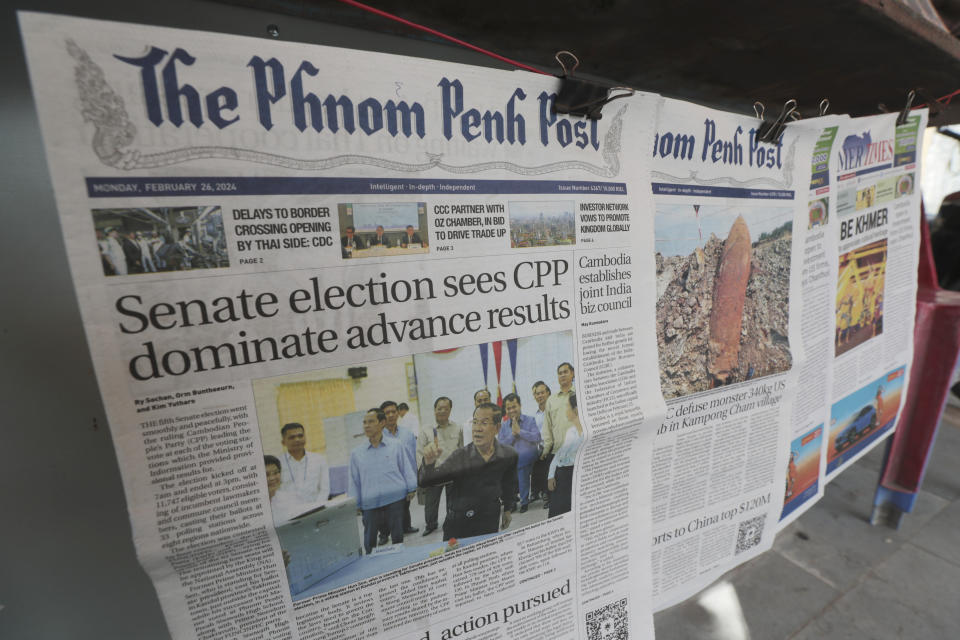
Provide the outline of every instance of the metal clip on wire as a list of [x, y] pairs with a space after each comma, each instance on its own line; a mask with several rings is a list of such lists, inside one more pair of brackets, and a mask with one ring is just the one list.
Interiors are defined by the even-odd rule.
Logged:
[[794, 99], [789, 99], [784, 105], [779, 116], [772, 123], [768, 123], [763, 117], [764, 109], [762, 103], [755, 102], [754, 106], [757, 117], [761, 119], [761, 123], [757, 130], [756, 134], [758, 142], [773, 143], [777, 143], [785, 130], [787, 119], [793, 116], [797, 108], [797, 101]]
[[[630, 96], [636, 92], [628, 87], [603, 85], [595, 81], [573, 77], [573, 73], [579, 65], [579, 60], [574, 54], [568, 51], [560, 51], [554, 56], [563, 71], [563, 82], [553, 105], [553, 109], [556, 113], [560, 113], [586, 117], [592, 119], [601, 119], [603, 106], [613, 100]], [[568, 68], [561, 56], [567, 57], [573, 62], [572, 67]], [[614, 91], [624, 92], [614, 95], [610, 95]]]
[[896, 126], [901, 126], [906, 124], [908, 115], [916, 95], [916, 90], [910, 90], [907, 95], [906, 103], [899, 115], [896, 122]]

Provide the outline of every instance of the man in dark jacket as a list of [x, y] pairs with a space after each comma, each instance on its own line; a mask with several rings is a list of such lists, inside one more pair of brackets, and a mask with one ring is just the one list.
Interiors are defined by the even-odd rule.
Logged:
[[420, 487], [446, 485], [448, 494], [447, 511], [443, 527], [443, 539], [470, 537], [497, 532], [508, 527], [516, 506], [518, 489], [517, 470], [518, 455], [515, 449], [498, 441], [496, 437], [500, 427], [498, 416], [500, 411], [498, 406], [485, 402], [475, 409], [472, 424], [472, 442], [455, 450], [438, 468], [435, 463], [442, 452], [435, 444], [429, 444], [425, 449], [419, 476]]
[[355, 234], [355, 227], [349, 225], [345, 230], [345, 235], [341, 238], [342, 256], [346, 258], [351, 256], [353, 250], [360, 250], [364, 248], [363, 242]]
[[408, 225], [406, 228], [405, 233], [400, 240], [401, 246], [405, 248], [412, 244], [418, 244], [422, 245], [421, 237], [415, 231], [413, 225]]

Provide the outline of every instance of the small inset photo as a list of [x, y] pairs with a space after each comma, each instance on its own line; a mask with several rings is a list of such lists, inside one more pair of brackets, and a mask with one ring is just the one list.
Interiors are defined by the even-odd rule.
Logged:
[[781, 518], [785, 517], [809, 500], [817, 495], [821, 454], [821, 446], [823, 438], [823, 423], [792, 441], [787, 470], [784, 499], [784, 505]]
[[576, 234], [575, 203], [571, 201], [509, 201], [509, 216], [511, 248], [525, 248], [568, 245], [575, 244]]
[[857, 190], [856, 195], [856, 210], [861, 210], [872, 207], [877, 203], [877, 185], [874, 184], [862, 189]]
[[342, 258], [351, 259], [428, 253], [427, 206], [425, 202], [398, 202], [394, 203], [338, 203], [338, 213], [341, 237], [340, 241]]
[[827, 197], [808, 202], [808, 209], [809, 214], [808, 225], [808, 231], [818, 227], [825, 226], [828, 222], [828, 216], [829, 210]]
[[914, 190], [914, 173], [907, 173], [897, 178], [895, 193], [895, 197], [898, 198], [913, 194]]
[[883, 316], [885, 269], [887, 257], [887, 240], [883, 239], [863, 246], [840, 255], [836, 305], [835, 354], [839, 356], [853, 348], [883, 333]]
[[229, 259], [220, 206], [195, 206], [191, 207], [173, 207], [97, 209], [91, 211], [104, 274], [108, 276], [230, 267]]
[[858, 454], [894, 426], [900, 406], [906, 367], [898, 367], [833, 404], [831, 411], [831, 421], [828, 444], [827, 473], [831, 473], [844, 463]]

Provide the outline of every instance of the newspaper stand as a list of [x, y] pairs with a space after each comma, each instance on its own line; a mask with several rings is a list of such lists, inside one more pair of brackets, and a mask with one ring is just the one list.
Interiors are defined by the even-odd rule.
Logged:
[[905, 400], [900, 424], [888, 444], [880, 483], [875, 494], [871, 523], [898, 527], [903, 515], [913, 509], [932, 450], [960, 347], [960, 293], [941, 289], [938, 285], [932, 254], [929, 229], [925, 219], [921, 213], [921, 237], [915, 334], [915, 347], [910, 381]]

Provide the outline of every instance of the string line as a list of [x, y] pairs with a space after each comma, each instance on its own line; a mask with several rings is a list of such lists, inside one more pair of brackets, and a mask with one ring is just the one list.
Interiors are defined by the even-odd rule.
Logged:
[[407, 26], [430, 34], [471, 50], [477, 52], [522, 69], [544, 75], [552, 75], [544, 71], [505, 57], [430, 28], [354, 0], [337, 0], [340, 2], [398, 22]]
[[[553, 75], [546, 72], [469, 43], [426, 26], [411, 21], [401, 17], [354, 0], [338, 0], [339, 2], [397, 22], [414, 29], [419, 30], [479, 53], [524, 70], [544, 75]], [[960, 88], [935, 100], [935, 102], [944, 107], [950, 105], [953, 98], [960, 94]], [[931, 105], [925, 103], [912, 107], [912, 109], [920, 109]]]

